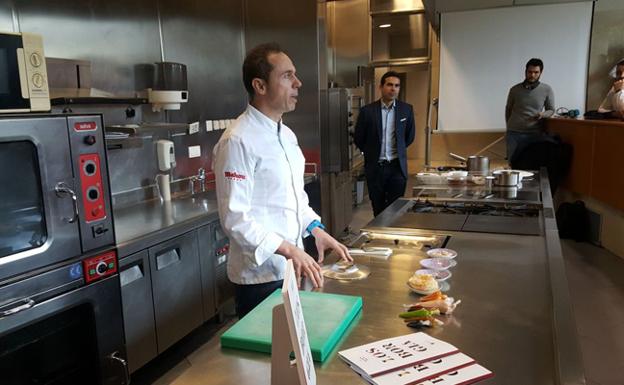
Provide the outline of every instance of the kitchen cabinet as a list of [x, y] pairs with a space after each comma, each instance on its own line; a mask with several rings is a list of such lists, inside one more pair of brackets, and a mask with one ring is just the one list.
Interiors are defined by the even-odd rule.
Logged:
[[[229, 248], [229, 241], [220, 226], [215, 207], [203, 204], [198, 208], [196, 200], [182, 200], [172, 203], [180, 223], [168, 224], [156, 220], [163, 217], [164, 209], [157, 204], [151, 203], [116, 212], [116, 232], [127, 238], [118, 237], [123, 310], [129, 366], [131, 372], [141, 367], [202, 324], [223, 314], [223, 307], [234, 295], [234, 285], [227, 279], [226, 265]], [[204, 215], [195, 215], [202, 207], [210, 211]], [[136, 230], [141, 224], [143, 232]]]
[[120, 260], [120, 276], [124, 326], [129, 370], [133, 372], [158, 355], [156, 340], [156, 330], [155, 326], [151, 276], [148, 251], [144, 250]]
[[156, 329], [158, 352], [162, 352], [201, 324], [203, 319], [199, 258], [196, 230], [158, 244], [148, 249], [152, 279], [152, 288]]
[[230, 247], [229, 240], [222, 229], [219, 222], [214, 222], [214, 257], [215, 279], [215, 302], [219, 316], [222, 315], [224, 305], [235, 296], [235, 287], [229, 280], [227, 276], [227, 260], [229, 256], [229, 249]]
[[216, 263], [214, 242], [215, 236], [214, 232], [218, 222], [198, 228], [198, 235], [199, 254], [200, 264], [201, 286], [203, 312], [203, 320], [206, 321], [212, 318], [217, 312], [215, 298], [215, 267]]

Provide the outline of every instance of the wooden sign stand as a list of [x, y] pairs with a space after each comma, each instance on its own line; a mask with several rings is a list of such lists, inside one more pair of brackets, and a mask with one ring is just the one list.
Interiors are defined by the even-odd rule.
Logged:
[[286, 316], [284, 304], [279, 304], [273, 308], [272, 319], [272, 340], [271, 363], [271, 385], [278, 385], [284, 384], [303, 385], [299, 382], [299, 378], [297, 368], [296, 359], [291, 361], [290, 357], [292, 352], [294, 351], [290, 340], [290, 336], [288, 324]]
[[[292, 261], [288, 259], [282, 291], [284, 303], [273, 307], [272, 320], [271, 385], [316, 385], [316, 376], [303, 315], [296, 278]], [[296, 359], [291, 361], [290, 356], [293, 351]]]

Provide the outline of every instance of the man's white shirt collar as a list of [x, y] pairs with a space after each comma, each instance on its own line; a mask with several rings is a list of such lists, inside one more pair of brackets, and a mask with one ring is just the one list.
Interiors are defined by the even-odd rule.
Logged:
[[[270, 129], [273, 134], [276, 130], [279, 122], [276, 122], [263, 113], [252, 105], [248, 104], [247, 110], [251, 117], [255, 119], [264, 127]], [[280, 120], [280, 124], [283, 126], [282, 120]]]
[[384, 100], [381, 100], [382, 106], [382, 108], [391, 109], [395, 107], [395, 104], [396, 100], [391, 100], [393, 101], [389, 104], [387, 105], [382, 101]]

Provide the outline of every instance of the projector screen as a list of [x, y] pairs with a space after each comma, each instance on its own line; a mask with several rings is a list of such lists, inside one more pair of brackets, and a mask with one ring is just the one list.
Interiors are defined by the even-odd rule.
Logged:
[[541, 58], [545, 65], [540, 81], [550, 85], [554, 91], [556, 107], [584, 110], [592, 14], [592, 2], [583, 2], [530, 6], [523, 6], [445, 13], [441, 14], [440, 45], [440, 83], [438, 117], [438, 131], [453, 132], [489, 132], [504, 131], [506, 127], [504, 113], [508, 91], [514, 85], [524, 80], [525, 64], [531, 58]]

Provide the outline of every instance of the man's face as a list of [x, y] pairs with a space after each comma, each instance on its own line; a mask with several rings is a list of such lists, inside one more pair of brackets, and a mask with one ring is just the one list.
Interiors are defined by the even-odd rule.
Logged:
[[386, 78], [384, 84], [380, 86], [381, 89], [382, 99], [387, 103], [397, 98], [400, 90], [400, 78], [391, 76]]
[[616, 79], [622, 79], [624, 76], [624, 65], [617, 65], [616, 70]]
[[526, 80], [526, 81], [530, 83], [534, 83], [539, 80], [539, 79], [541, 75], [541, 70], [539, 66], [529, 66], [526, 70], [525, 74]]
[[294, 110], [297, 102], [298, 90], [302, 85], [301, 81], [296, 76], [296, 70], [290, 58], [285, 53], [273, 53], [268, 56], [268, 61], [273, 67], [266, 86], [266, 93], [267, 103], [275, 112], [282, 113], [290, 112]]

